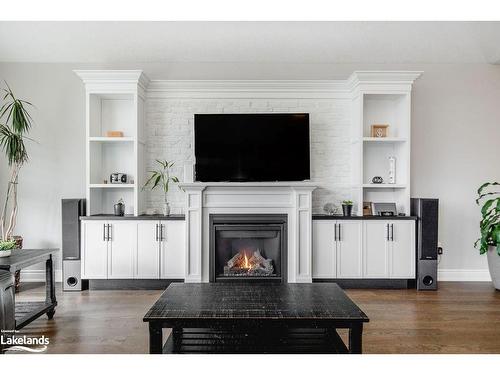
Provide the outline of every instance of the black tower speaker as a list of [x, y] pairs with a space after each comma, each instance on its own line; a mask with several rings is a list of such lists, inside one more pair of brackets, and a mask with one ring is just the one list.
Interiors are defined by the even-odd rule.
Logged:
[[80, 291], [85, 289], [89, 286], [87, 280], [81, 281], [81, 269], [80, 246], [81, 242], [80, 217], [86, 215], [86, 203], [85, 199], [62, 199], [62, 246], [63, 268], [63, 291]]
[[415, 198], [411, 198], [411, 215], [417, 217], [417, 234], [416, 238], [417, 260], [417, 281], [416, 279], [417, 290], [437, 290], [437, 275], [438, 253], [438, 211], [439, 199]]

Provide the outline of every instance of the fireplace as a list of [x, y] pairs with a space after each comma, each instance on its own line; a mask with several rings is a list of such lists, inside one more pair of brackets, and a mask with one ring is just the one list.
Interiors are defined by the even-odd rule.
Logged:
[[286, 239], [287, 215], [247, 214], [211, 214], [210, 219], [210, 282], [233, 281], [263, 281], [286, 282], [286, 261], [287, 243]]

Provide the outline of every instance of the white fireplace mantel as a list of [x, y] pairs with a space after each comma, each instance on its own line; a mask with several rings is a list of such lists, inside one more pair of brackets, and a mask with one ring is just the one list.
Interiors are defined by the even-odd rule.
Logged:
[[312, 282], [312, 192], [316, 187], [313, 182], [305, 182], [219, 182], [207, 183], [203, 182], [183, 183], [179, 185], [186, 191], [186, 257], [185, 282], [209, 282], [209, 218], [211, 214], [288, 214], [287, 242], [288, 282]]

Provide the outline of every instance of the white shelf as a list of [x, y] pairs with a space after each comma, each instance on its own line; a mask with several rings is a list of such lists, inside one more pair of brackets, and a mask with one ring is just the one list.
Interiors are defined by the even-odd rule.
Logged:
[[403, 189], [407, 187], [407, 185], [405, 184], [388, 184], [384, 183], [380, 184], [369, 183], [367, 184], [363, 184], [362, 187], [365, 188], [385, 189]]
[[92, 188], [102, 188], [106, 189], [121, 188], [134, 188], [135, 186], [135, 184], [115, 184], [109, 183], [107, 184], [90, 184], [89, 187]]
[[384, 143], [391, 143], [406, 142], [407, 140], [406, 138], [388, 137], [383, 138], [371, 137], [364, 137], [363, 140], [363, 142], [370, 142], [379, 143], [377, 142]]
[[131, 137], [89, 137], [89, 141], [92, 142], [133, 142], [135, 138]]

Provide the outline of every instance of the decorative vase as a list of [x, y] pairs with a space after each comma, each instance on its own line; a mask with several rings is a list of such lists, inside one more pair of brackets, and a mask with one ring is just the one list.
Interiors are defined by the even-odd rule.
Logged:
[[124, 216], [125, 210], [125, 206], [123, 203], [119, 202], [118, 203], [114, 205], [114, 215], [117, 216]]
[[3, 250], [1, 251], [0, 252], [0, 258], [5, 257], [7, 257], [11, 255], [11, 250]]
[[343, 204], [342, 207], [343, 212], [343, 216], [351, 216], [352, 214], [352, 205], [347, 205]]
[[169, 216], [170, 214], [170, 206], [168, 202], [165, 202], [163, 208], [163, 212], [164, 216]]
[[494, 287], [498, 290], [500, 290], [500, 255], [498, 255], [496, 247], [492, 246], [490, 246], [487, 253], [488, 264], [489, 270]]

